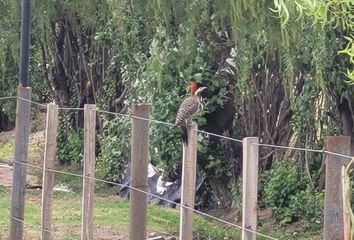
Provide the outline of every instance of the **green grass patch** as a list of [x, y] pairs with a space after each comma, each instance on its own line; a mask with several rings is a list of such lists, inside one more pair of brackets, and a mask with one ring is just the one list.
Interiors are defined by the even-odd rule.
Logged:
[[[81, 177], [65, 174], [56, 173], [54, 179], [55, 185], [64, 185], [69, 187], [69, 189], [75, 193], [80, 193], [82, 190], [82, 184], [83, 180]], [[82, 169], [78, 167], [70, 166], [62, 167], [61, 165], [60, 170], [60, 171], [77, 174], [81, 175], [82, 173]]]
[[[69, 189], [75, 193], [82, 193], [83, 179], [80, 177], [67, 174], [56, 173], [54, 179], [54, 181], [56, 186], [64, 185], [69, 187]], [[120, 187], [116, 186], [112, 187], [107, 184], [102, 182], [96, 181], [95, 184], [95, 193], [99, 196], [111, 196], [118, 192]], [[57, 169], [64, 172], [78, 174], [78, 175], [82, 175], [82, 168], [77, 166], [71, 165], [67, 166], [58, 166]], [[34, 174], [37, 175], [41, 180], [42, 178], [42, 172], [37, 173], [39, 174]]]
[[[53, 204], [53, 230], [57, 232], [59, 239], [77, 239], [80, 233], [81, 219], [81, 195], [76, 193], [65, 193], [55, 192]], [[97, 196], [94, 203], [94, 224], [95, 228], [94, 232], [99, 235], [104, 233], [101, 231], [114, 232], [127, 232], [129, 220], [129, 202], [125, 201], [120, 201], [114, 197], [103, 197]], [[175, 209], [166, 208], [153, 205], [148, 205], [147, 227], [149, 232], [161, 232], [173, 234], [177, 234], [179, 226], [179, 212]], [[26, 194], [25, 219], [26, 224], [24, 229], [25, 239], [38, 239], [40, 236], [40, 219], [41, 191], [35, 190], [28, 190]], [[194, 220], [194, 227], [195, 239], [240, 239], [240, 231], [219, 225], [200, 216], [195, 215]], [[1, 239], [6, 238], [10, 205], [10, 194], [9, 190], [0, 187], [0, 231], [4, 236], [0, 235]]]
[[[95, 236], [108, 236], [104, 234], [119, 234], [128, 232], [129, 216], [129, 201], [121, 201], [111, 195], [103, 197], [97, 194], [94, 204], [94, 232]], [[81, 205], [82, 197], [80, 193], [69, 193], [55, 192], [53, 196], [53, 231], [56, 231], [55, 239], [80, 239], [81, 214]], [[147, 224], [148, 232], [160, 232], [178, 235], [179, 225], [179, 214], [178, 210], [154, 205], [148, 205], [148, 211]], [[241, 230], [221, 224], [215, 221], [207, 219], [198, 215], [194, 215], [194, 239], [214, 239], [235, 240], [241, 238]], [[40, 222], [41, 191], [35, 190], [27, 190], [26, 195], [24, 239], [40, 239]], [[292, 228], [287, 229], [268, 222], [259, 227], [258, 231], [282, 240], [289, 239], [320, 239], [320, 232], [304, 232], [301, 227], [287, 226]], [[10, 206], [10, 190], [0, 187], [0, 239], [6, 239], [8, 229]], [[258, 235], [256, 239], [268, 239]]]
[[0, 143], [0, 158], [12, 158], [14, 145], [14, 141], [13, 140], [10, 140]]

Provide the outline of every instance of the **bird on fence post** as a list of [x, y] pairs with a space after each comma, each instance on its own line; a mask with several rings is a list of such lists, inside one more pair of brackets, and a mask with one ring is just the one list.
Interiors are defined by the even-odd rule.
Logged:
[[174, 128], [179, 127], [181, 127], [182, 133], [182, 142], [186, 145], [188, 145], [188, 130], [192, 121], [196, 114], [199, 110], [202, 105], [201, 104], [201, 92], [202, 92], [207, 88], [205, 87], [199, 87], [197, 83], [196, 82], [192, 82], [189, 88], [190, 94], [191, 95], [186, 98], [185, 98], [179, 108], [174, 126]]

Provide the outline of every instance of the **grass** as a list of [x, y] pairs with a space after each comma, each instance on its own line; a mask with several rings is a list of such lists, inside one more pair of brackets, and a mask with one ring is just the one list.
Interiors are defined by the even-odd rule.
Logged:
[[[40, 132], [36, 133], [31, 133], [29, 138], [28, 151], [28, 157], [34, 161], [37, 161], [43, 159], [44, 149], [44, 132]], [[13, 131], [9, 131], [11, 132], [0, 132], [0, 158], [11, 159], [12, 159], [14, 151], [14, 147], [15, 143], [14, 136], [15, 132]]]
[[[114, 197], [110, 196], [97, 195], [94, 204], [94, 231], [95, 239], [104, 236], [104, 239], [118, 239], [114, 236], [124, 236], [120, 239], [128, 239], [127, 235], [129, 219], [129, 203], [126, 201], [121, 201]], [[53, 206], [53, 231], [55, 231], [55, 239], [80, 239], [81, 214], [81, 193], [65, 193], [55, 192]], [[179, 223], [179, 214], [178, 210], [153, 205], [149, 205], [147, 217], [147, 226], [148, 232], [157, 232], [178, 235]], [[237, 229], [216, 223], [200, 216], [194, 215], [194, 239], [219, 239], [232, 240], [241, 239], [241, 231]], [[40, 219], [41, 191], [35, 190], [27, 190], [26, 195], [24, 239], [40, 239]], [[282, 240], [289, 239], [320, 239], [318, 233], [307, 233], [299, 231], [291, 231], [287, 232], [285, 228], [278, 228], [274, 225], [267, 224], [259, 228], [258, 231]], [[0, 187], [0, 239], [7, 239], [8, 219], [10, 204], [10, 193], [8, 189]], [[256, 239], [268, 239], [258, 235]]]
[[[82, 179], [78, 177], [62, 174], [55, 174], [55, 185], [66, 185], [72, 190], [72, 194], [55, 192], [53, 206], [53, 229], [56, 233], [54, 239], [80, 239], [81, 213], [81, 201]], [[114, 193], [119, 190], [115, 187], [107, 187], [105, 183], [96, 182], [96, 196], [94, 206], [94, 236], [100, 236], [104, 239], [117, 239], [119, 235], [121, 239], [128, 239], [127, 234], [128, 227], [129, 203], [125, 201], [120, 201], [113, 197]], [[168, 233], [176, 235], [179, 229], [179, 212], [173, 209], [149, 205], [147, 220], [148, 232], [159, 232]], [[241, 231], [237, 229], [216, 223], [195, 215], [194, 220], [194, 239], [240, 239]], [[35, 190], [27, 190], [26, 195], [24, 239], [40, 239], [40, 219], [41, 191]], [[317, 232], [311, 233], [301, 228], [295, 228], [290, 225], [291, 229], [280, 227], [275, 223], [269, 223], [269, 219], [260, 226], [258, 231], [279, 239], [320, 239], [321, 234]], [[10, 210], [10, 191], [0, 186], [0, 239], [7, 239], [9, 208]], [[12, 158], [13, 150], [13, 139], [7, 139], [0, 143], [0, 157]], [[29, 145], [31, 154], [37, 159], [42, 159], [43, 149], [39, 141]], [[79, 167], [67, 166], [60, 166], [56, 169], [66, 172], [80, 173], [83, 171]], [[41, 182], [42, 174], [41, 170], [28, 168], [28, 171], [38, 177]], [[267, 239], [262, 237], [257, 237], [257, 239]], [[42, 137], [38, 135], [38, 140]]]
[[[54, 193], [53, 208], [53, 230], [57, 232], [57, 239], [78, 239], [79, 237], [81, 222], [81, 195], [78, 193], [68, 193]], [[94, 205], [94, 223], [95, 227], [94, 232], [97, 236], [111, 234], [126, 234], [128, 227], [129, 202], [125, 201], [120, 201], [113, 197], [103, 197], [97, 196]], [[168, 233], [177, 235], [179, 224], [179, 212], [174, 209], [149, 205], [148, 210], [147, 224], [148, 232], [157, 232]], [[38, 239], [40, 236], [40, 218], [41, 192], [37, 190], [27, 190], [26, 195], [25, 218], [26, 225], [24, 229], [25, 239]], [[194, 227], [195, 239], [239, 239], [241, 233], [237, 230], [220, 226], [199, 216], [195, 216]], [[10, 204], [10, 193], [8, 189], [0, 188], [0, 239], [7, 238], [8, 219]]]
[[13, 152], [13, 142], [11, 141], [6, 141], [0, 144], [0, 157], [6, 158], [12, 156]]

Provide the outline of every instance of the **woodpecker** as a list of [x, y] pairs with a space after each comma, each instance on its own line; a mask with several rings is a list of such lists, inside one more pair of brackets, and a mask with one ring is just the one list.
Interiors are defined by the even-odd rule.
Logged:
[[201, 92], [205, 90], [207, 88], [205, 87], [198, 87], [198, 83], [192, 82], [189, 88], [190, 92], [191, 95], [184, 99], [184, 100], [180, 106], [177, 114], [176, 119], [174, 126], [174, 128], [179, 126], [182, 130], [182, 142], [187, 145], [188, 145], [188, 136], [187, 129], [189, 128], [192, 121], [198, 111], [200, 106], [201, 106], [201, 95], [200, 97]]

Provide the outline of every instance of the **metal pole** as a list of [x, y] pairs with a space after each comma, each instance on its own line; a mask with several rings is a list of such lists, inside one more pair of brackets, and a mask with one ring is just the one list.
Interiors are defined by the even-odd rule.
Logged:
[[21, 32], [20, 55], [19, 76], [19, 83], [20, 85], [25, 87], [29, 85], [28, 77], [29, 55], [29, 51], [30, 37], [31, 15], [31, 0], [22, 0], [21, 9]]

